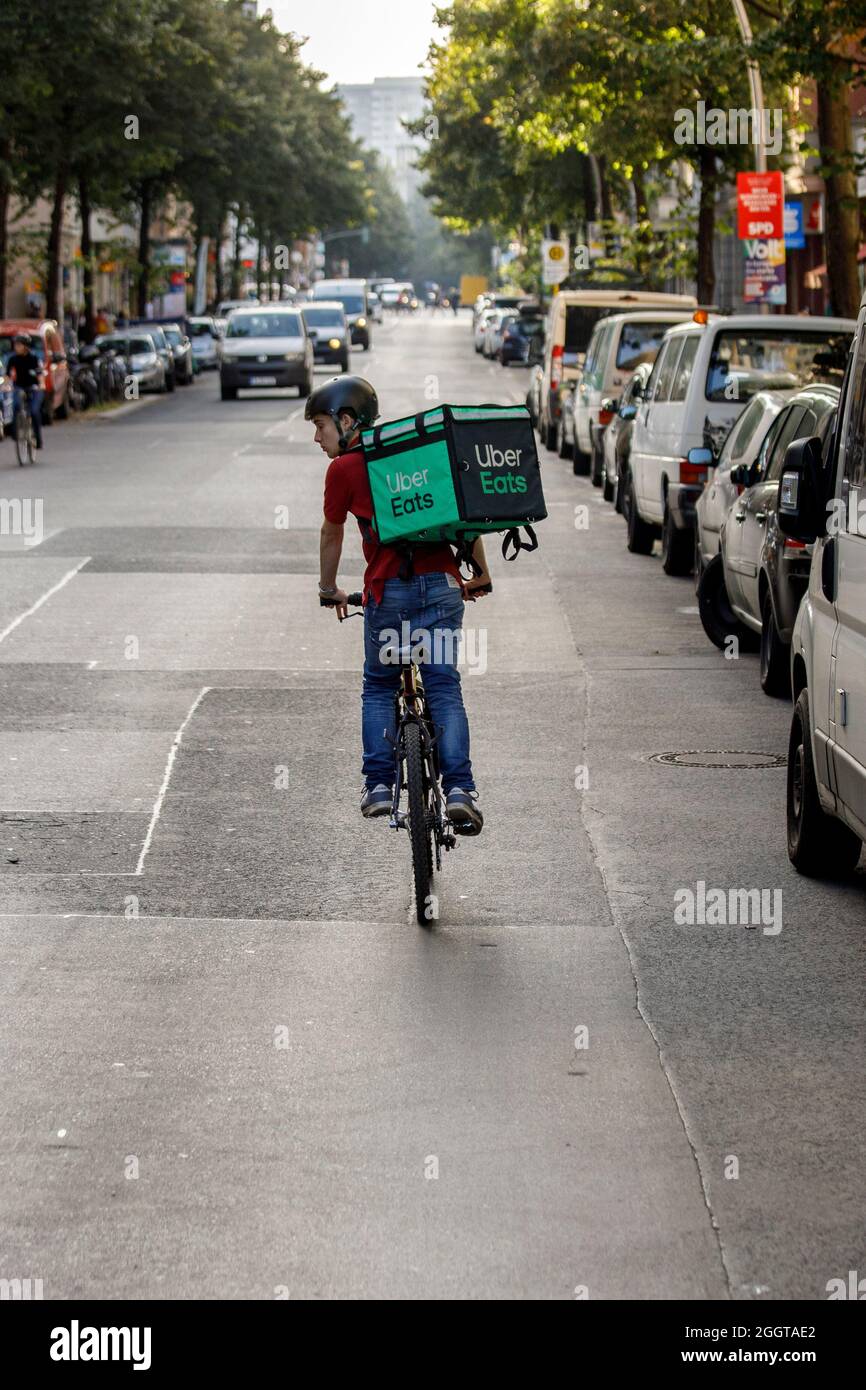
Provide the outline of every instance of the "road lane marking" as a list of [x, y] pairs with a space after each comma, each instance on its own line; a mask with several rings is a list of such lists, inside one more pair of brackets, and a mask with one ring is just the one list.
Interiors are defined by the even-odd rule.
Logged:
[[139, 877], [143, 872], [144, 862], [149, 851], [155, 829], [161, 812], [162, 806], [168, 787], [176, 755], [181, 743], [184, 731], [205, 695], [210, 691], [211, 687], [205, 686], [200, 690], [176, 734], [169, 752], [164, 775], [134, 874]]
[[90, 561], [92, 557], [86, 557], [44, 594], [29, 608], [10, 623], [0, 634], [0, 643], [27, 618], [37, 611], [45, 602], [61, 589]]

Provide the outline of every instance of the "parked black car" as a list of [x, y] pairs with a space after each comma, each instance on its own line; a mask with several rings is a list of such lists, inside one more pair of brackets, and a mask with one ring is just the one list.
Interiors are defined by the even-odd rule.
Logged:
[[[820, 437], [826, 459], [840, 396], [838, 386], [815, 385], [800, 390], [790, 398], [769, 431], [755, 464], [740, 464], [731, 471], [731, 482], [744, 488], [728, 512], [720, 532], [720, 554], [705, 570], [698, 590], [702, 621], [709, 636], [719, 646], [725, 646], [726, 603], [735, 623], [760, 636], [760, 681], [766, 694], [790, 697], [790, 644], [797, 611], [808, 586], [811, 557], [811, 547], [782, 533], [778, 521], [778, 493], [786, 449], [795, 439]], [[719, 587], [718, 563], [722, 566], [723, 588]]]
[[652, 363], [646, 362], [638, 365], [623, 390], [618, 402], [609, 401], [613, 415], [603, 434], [603, 496], [606, 501], [613, 501], [616, 511], [622, 514], [624, 497], [628, 486], [630, 446], [634, 419], [652, 369]]
[[498, 356], [501, 364], [506, 366], [514, 362], [526, 365], [531, 365], [542, 360], [545, 324], [543, 316], [539, 314], [519, 313], [515, 319], [505, 327]]

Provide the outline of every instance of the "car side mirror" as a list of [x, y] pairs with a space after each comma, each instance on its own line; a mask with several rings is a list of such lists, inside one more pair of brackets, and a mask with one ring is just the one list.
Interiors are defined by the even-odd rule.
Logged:
[[715, 458], [712, 450], [706, 447], [697, 447], [689, 450], [687, 456], [687, 460], [691, 465], [701, 467], [709, 467], [713, 465]]
[[786, 449], [779, 487], [777, 516], [780, 529], [785, 535], [806, 543], [814, 543], [824, 526], [822, 487], [821, 483], [823, 460], [821, 440], [817, 435], [790, 443]]
[[637, 413], [637, 406], [633, 404], [628, 404], [621, 407], [619, 411], [620, 418], [624, 421], [628, 421], [634, 419]]

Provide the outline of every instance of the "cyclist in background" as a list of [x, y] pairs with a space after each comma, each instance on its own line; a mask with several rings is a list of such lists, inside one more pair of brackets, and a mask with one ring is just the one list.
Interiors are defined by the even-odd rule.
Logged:
[[15, 335], [13, 352], [7, 361], [7, 372], [14, 382], [14, 419], [17, 427], [18, 412], [22, 409], [29, 409], [33, 423], [37, 449], [43, 448], [41, 410], [44, 392], [44, 376], [40, 359], [32, 352], [32, 341], [29, 334], [21, 333]]
[[439, 733], [439, 756], [447, 815], [461, 834], [479, 834], [483, 824], [469, 753], [469, 731], [457, 664], [457, 640], [435, 641], [436, 628], [451, 635], [462, 627], [465, 599], [476, 601], [474, 590], [491, 584], [480, 539], [472, 552], [483, 573], [465, 583], [448, 543], [415, 545], [410, 562], [401, 548], [380, 544], [372, 529], [373, 505], [360, 438], [361, 428], [372, 425], [379, 413], [377, 395], [370, 383], [359, 377], [340, 375], [323, 384], [308, 397], [304, 417], [315, 424], [315, 440], [331, 460], [325, 479], [319, 595], [335, 605], [338, 617], [347, 616], [347, 593], [336, 584], [346, 519], [350, 512], [358, 520], [366, 563], [364, 582], [365, 655], [362, 696], [363, 790], [360, 809], [365, 817], [389, 815], [393, 796], [395, 716], [395, 695], [401, 679], [400, 664], [382, 660], [384, 631], [401, 631], [405, 621], [411, 633], [430, 634], [428, 660], [423, 661], [423, 681], [432, 720]]

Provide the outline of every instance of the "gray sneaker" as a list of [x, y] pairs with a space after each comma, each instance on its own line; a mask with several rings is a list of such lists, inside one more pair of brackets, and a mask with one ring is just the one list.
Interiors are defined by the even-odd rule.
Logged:
[[370, 818], [390, 814], [393, 798], [393, 788], [382, 783], [374, 787], [366, 787], [362, 795], [361, 802], [362, 815], [366, 818]]
[[446, 813], [453, 825], [456, 833], [467, 835], [479, 835], [483, 826], [483, 815], [477, 804], [478, 791], [453, 788], [446, 794]]

